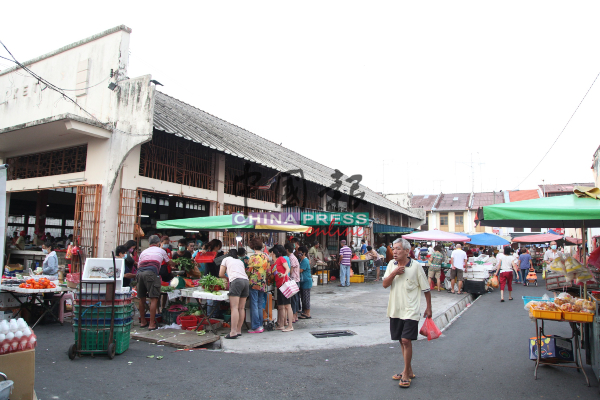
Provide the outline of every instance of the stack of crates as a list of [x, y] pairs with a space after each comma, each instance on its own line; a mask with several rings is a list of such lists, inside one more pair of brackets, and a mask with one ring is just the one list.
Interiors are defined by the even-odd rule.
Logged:
[[[78, 298], [78, 294], [76, 292], [74, 309], [75, 315], [79, 316], [80, 306], [82, 311], [81, 322], [78, 317], [74, 318], [75, 338], [75, 342], [79, 341], [78, 325], [81, 324], [81, 352], [92, 351], [107, 350], [109, 344], [110, 328], [112, 312], [112, 300], [106, 300], [106, 294], [83, 294], [81, 299]], [[128, 350], [130, 339], [130, 334], [132, 323], [133, 309], [131, 293], [125, 294], [115, 294], [114, 308], [115, 306], [113, 335], [116, 347], [116, 354], [121, 354]]]

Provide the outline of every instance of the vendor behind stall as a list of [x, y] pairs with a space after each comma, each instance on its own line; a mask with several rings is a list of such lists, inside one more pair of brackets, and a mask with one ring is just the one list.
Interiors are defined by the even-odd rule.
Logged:
[[25, 231], [21, 231], [15, 243], [16, 248], [20, 250], [24, 250], [25, 248], [25, 239], [26, 233]]
[[43, 252], [46, 256], [43, 262], [42, 267], [42, 271], [37, 274], [41, 274], [55, 277], [55, 279], [58, 279], [58, 258], [54, 249], [54, 244], [50, 242], [46, 242], [42, 247]]
[[183, 238], [178, 240], [178, 247], [177, 251], [172, 254], [172, 260], [176, 260], [180, 258], [187, 258], [191, 259], [192, 258], [192, 254], [191, 252], [187, 250], [187, 246], [186, 239]]
[[122, 245], [116, 248], [115, 252], [116, 258], [123, 259], [124, 261], [125, 268], [123, 282], [123, 286], [128, 287], [131, 285], [131, 280], [136, 278], [135, 261], [128, 252], [126, 246]]

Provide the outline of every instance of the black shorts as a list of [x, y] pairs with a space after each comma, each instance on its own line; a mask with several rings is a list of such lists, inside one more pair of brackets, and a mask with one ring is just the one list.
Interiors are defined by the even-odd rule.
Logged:
[[400, 341], [401, 339], [418, 340], [418, 321], [408, 319], [390, 318], [390, 326], [391, 340], [396, 341]]
[[290, 305], [291, 303], [291, 298], [286, 298], [283, 294], [280, 289], [277, 289], [277, 305], [279, 306]]

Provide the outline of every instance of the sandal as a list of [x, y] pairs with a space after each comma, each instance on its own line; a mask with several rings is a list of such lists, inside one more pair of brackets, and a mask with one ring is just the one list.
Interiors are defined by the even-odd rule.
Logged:
[[501, 302], [504, 302], [506, 300], [502, 299], [501, 298]]
[[409, 388], [411, 383], [411, 381], [409, 378], [408, 380], [400, 379], [399, 386], [402, 388]]
[[140, 325], [140, 328], [147, 328], [149, 325], [149, 323], [148, 323], [144, 325]]
[[232, 336], [229, 334], [228, 334], [223, 338], [228, 339], [237, 339], [238, 336], [237, 335], [233, 336]]
[[513, 298], [509, 298], [509, 300], [513, 300]]
[[288, 328], [284, 329], [283, 328], [282, 332], [290, 332], [294, 330], [293, 327]]
[[158, 327], [153, 327], [155, 328], [149, 328], [148, 331], [153, 331], [158, 329]]
[[299, 316], [299, 319], [311, 319], [312, 317], [304, 315], [305, 314], [301, 314], [301, 316]]
[[[401, 380], [402, 376], [402, 374], [397, 374], [392, 377], [393, 380]], [[413, 374], [411, 379], [415, 379], [416, 377], [414, 373]]]

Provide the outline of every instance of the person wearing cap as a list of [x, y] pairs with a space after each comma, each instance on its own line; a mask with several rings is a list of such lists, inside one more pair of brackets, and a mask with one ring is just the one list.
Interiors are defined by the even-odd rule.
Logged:
[[463, 280], [463, 273], [467, 266], [467, 255], [462, 249], [462, 244], [457, 244], [454, 251], [452, 252], [451, 263], [451, 292], [454, 293], [454, 286], [457, 279], [458, 281], [458, 290], [457, 294], [462, 294]]
[[352, 251], [346, 244], [346, 240], [343, 240], [340, 242], [341, 246], [339, 255], [340, 271], [340, 284], [337, 286], [344, 287], [350, 287], [350, 269], [351, 263]]

